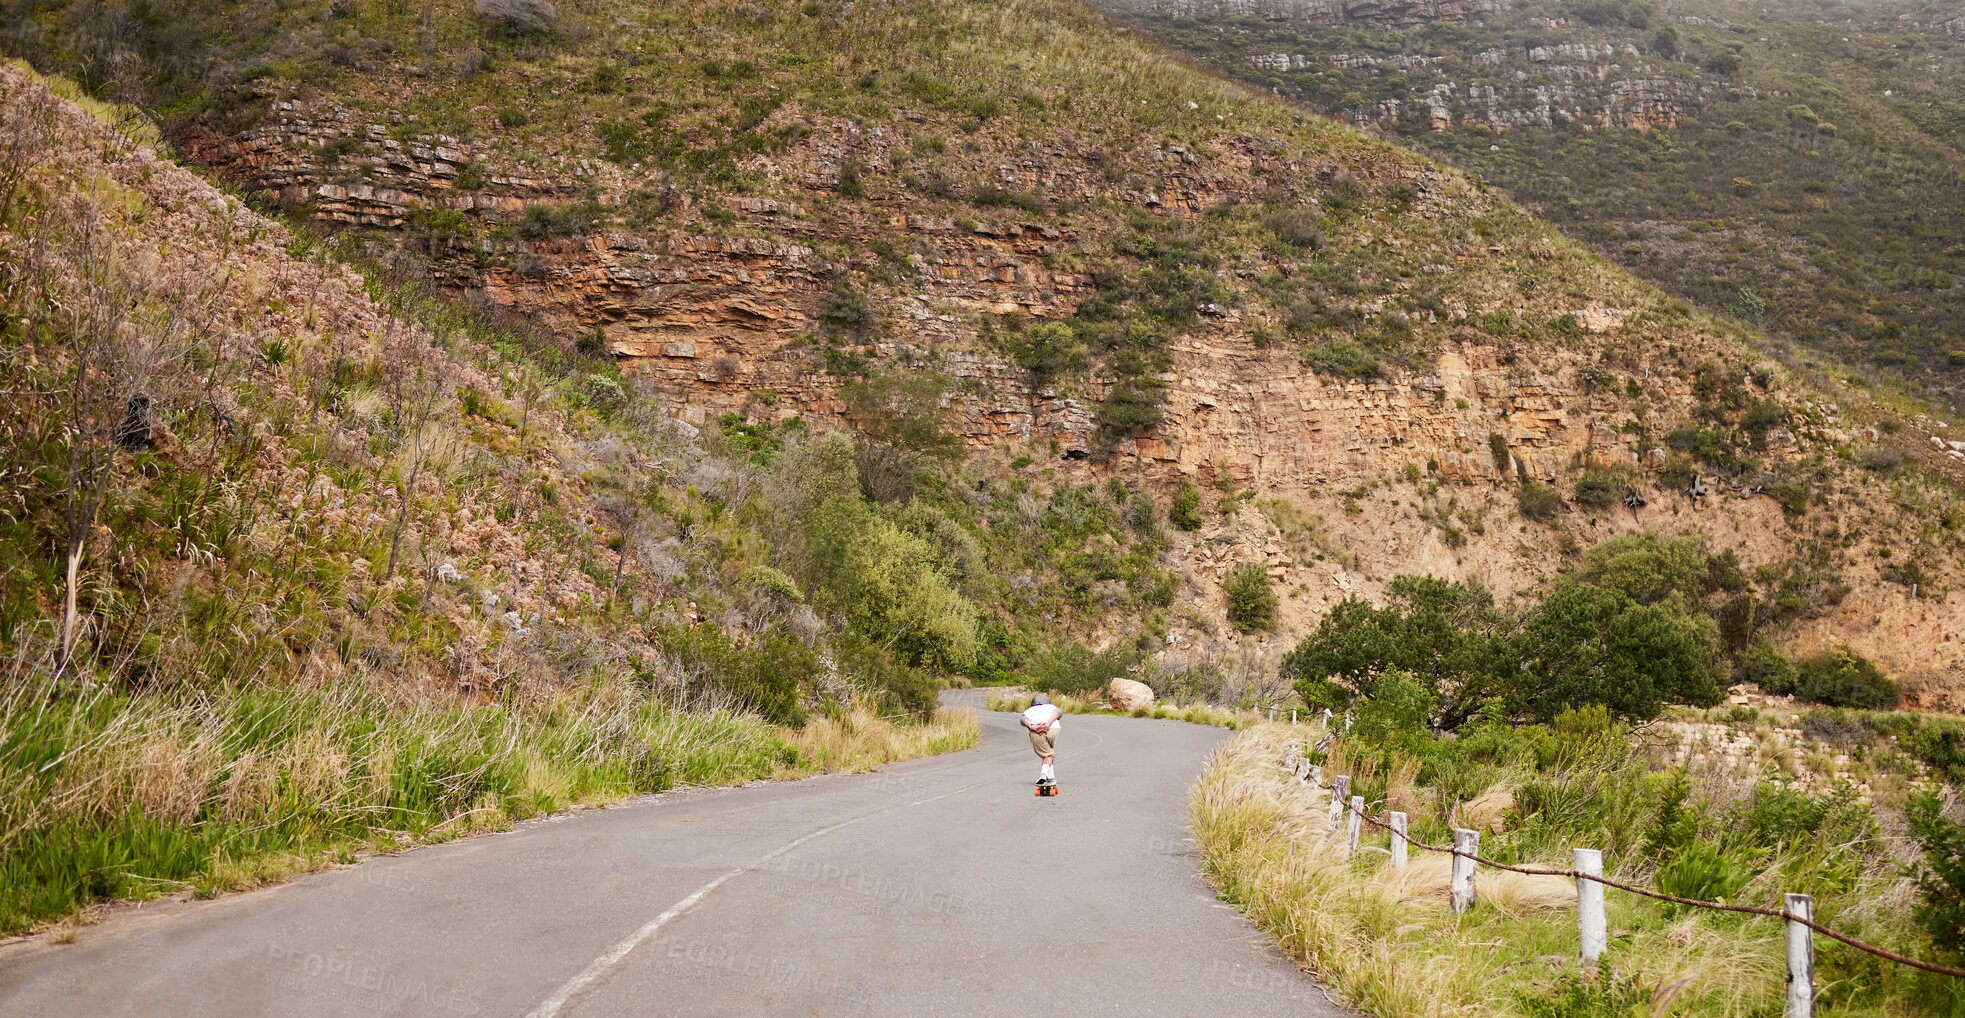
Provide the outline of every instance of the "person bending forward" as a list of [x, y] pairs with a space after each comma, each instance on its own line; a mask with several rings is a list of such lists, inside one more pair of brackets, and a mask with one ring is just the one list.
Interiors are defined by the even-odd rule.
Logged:
[[1029, 731], [1031, 743], [1041, 762], [1038, 786], [1055, 784], [1054, 766], [1056, 742], [1062, 719], [1062, 710], [1051, 703], [1047, 696], [1040, 693], [1033, 698], [1032, 705], [1022, 714], [1021, 723]]

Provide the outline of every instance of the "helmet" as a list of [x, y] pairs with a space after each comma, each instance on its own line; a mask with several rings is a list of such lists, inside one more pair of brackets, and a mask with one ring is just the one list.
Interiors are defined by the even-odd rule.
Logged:
[[1051, 702], [1046, 694], [1039, 693], [1034, 696], [1032, 702], [1032, 706], [1041, 705], [1049, 705]]

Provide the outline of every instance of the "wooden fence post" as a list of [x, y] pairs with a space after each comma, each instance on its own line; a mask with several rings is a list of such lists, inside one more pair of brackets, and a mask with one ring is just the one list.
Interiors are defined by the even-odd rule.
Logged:
[[1356, 856], [1360, 835], [1361, 819], [1364, 808], [1364, 800], [1362, 796], [1354, 795], [1350, 797], [1345, 824], [1345, 833], [1347, 848], [1347, 857]]
[[1476, 899], [1476, 864], [1471, 856], [1478, 854], [1479, 831], [1466, 829], [1454, 829], [1454, 853], [1451, 872], [1450, 897], [1451, 909], [1456, 913], [1464, 913], [1474, 906]]
[[[1581, 962], [1585, 980], [1595, 980], [1599, 959], [1607, 946], [1607, 928], [1605, 912], [1605, 889], [1602, 883], [1579, 876], [1577, 881], [1580, 951]], [[1580, 874], [1599, 878], [1602, 874], [1602, 854], [1600, 850], [1578, 848], [1573, 851], [1573, 868]]]
[[1330, 833], [1334, 835], [1339, 831], [1339, 825], [1345, 802], [1350, 790], [1350, 775], [1338, 776], [1333, 783], [1329, 816]]
[[[1814, 953], [1812, 928], [1790, 918], [1786, 923], [1787, 977], [1786, 1018], [1809, 1018], [1812, 1014]], [[1789, 893], [1785, 895], [1785, 909], [1792, 915], [1812, 920], [1813, 900], [1811, 895]]]
[[1319, 765], [1311, 765], [1309, 768], [1309, 783], [1321, 790], [1323, 783], [1323, 768]]
[[1407, 832], [1407, 815], [1403, 812], [1389, 812], [1388, 825], [1391, 829], [1390, 840], [1390, 867], [1395, 868], [1406, 866], [1408, 853]]

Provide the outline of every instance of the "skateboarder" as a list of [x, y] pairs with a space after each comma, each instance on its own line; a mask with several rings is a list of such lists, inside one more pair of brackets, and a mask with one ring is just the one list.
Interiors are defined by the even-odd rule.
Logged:
[[1033, 748], [1041, 760], [1040, 776], [1037, 785], [1041, 790], [1056, 785], [1054, 771], [1055, 747], [1063, 713], [1061, 709], [1052, 704], [1047, 696], [1040, 693], [1033, 698], [1032, 705], [1022, 714], [1021, 723], [1029, 732]]

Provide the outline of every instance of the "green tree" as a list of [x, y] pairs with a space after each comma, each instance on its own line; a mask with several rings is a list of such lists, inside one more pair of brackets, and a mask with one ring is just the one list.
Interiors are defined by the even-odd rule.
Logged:
[[1231, 623], [1243, 631], [1266, 630], [1274, 625], [1279, 598], [1273, 589], [1267, 569], [1261, 563], [1242, 563], [1234, 568], [1224, 582], [1224, 590], [1227, 601], [1227, 615]]
[[1676, 594], [1688, 603], [1696, 603], [1708, 593], [1708, 557], [1702, 537], [1667, 537], [1645, 531], [1610, 537], [1587, 550], [1579, 579], [1621, 594], [1643, 605], [1659, 603]]
[[1346, 739], [1364, 746], [1417, 748], [1430, 740], [1432, 718], [1439, 705], [1438, 698], [1430, 683], [1404, 670], [1395, 668], [1379, 674], [1374, 695], [1355, 702], [1350, 728], [1345, 733]]
[[1496, 692], [1504, 697], [1514, 715], [1545, 722], [1565, 708], [1597, 702], [1625, 719], [1653, 719], [1668, 701], [1707, 707], [1718, 702], [1722, 692], [1714, 674], [1714, 627], [1710, 620], [1692, 617], [1674, 603], [1642, 604], [1619, 592], [1588, 583], [1574, 582], [1563, 585], [1527, 614], [1509, 642], [1519, 671], [1497, 677]]
[[1436, 695], [1445, 694], [1449, 718], [1462, 721], [1477, 705], [1470, 693], [1488, 687], [1490, 673], [1506, 664], [1495, 657], [1495, 641], [1504, 621], [1485, 588], [1424, 576], [1401, 575], [1390, 583], [1386, 608], [1381, 609], [1353, 596], [1342, 601], [1282, 661], [1281, 674], [1296, 681], [1299, 693], [1324, 705], [1345, 700], [1344, 687], [1368, 698], [1375, 693], [1380, 674], [1396, 668], [1425, 678]]
[[945, 428], [942, 405], [951, 385], [945, 377], [935, 374], [892, 370], [840, 387], [840, 397], [858, 438], [854, 460], [864, 494], [878, 502], [896, 501], [910, 496], [928, 463], [957, 459], [963, 451], [962, 439]]

